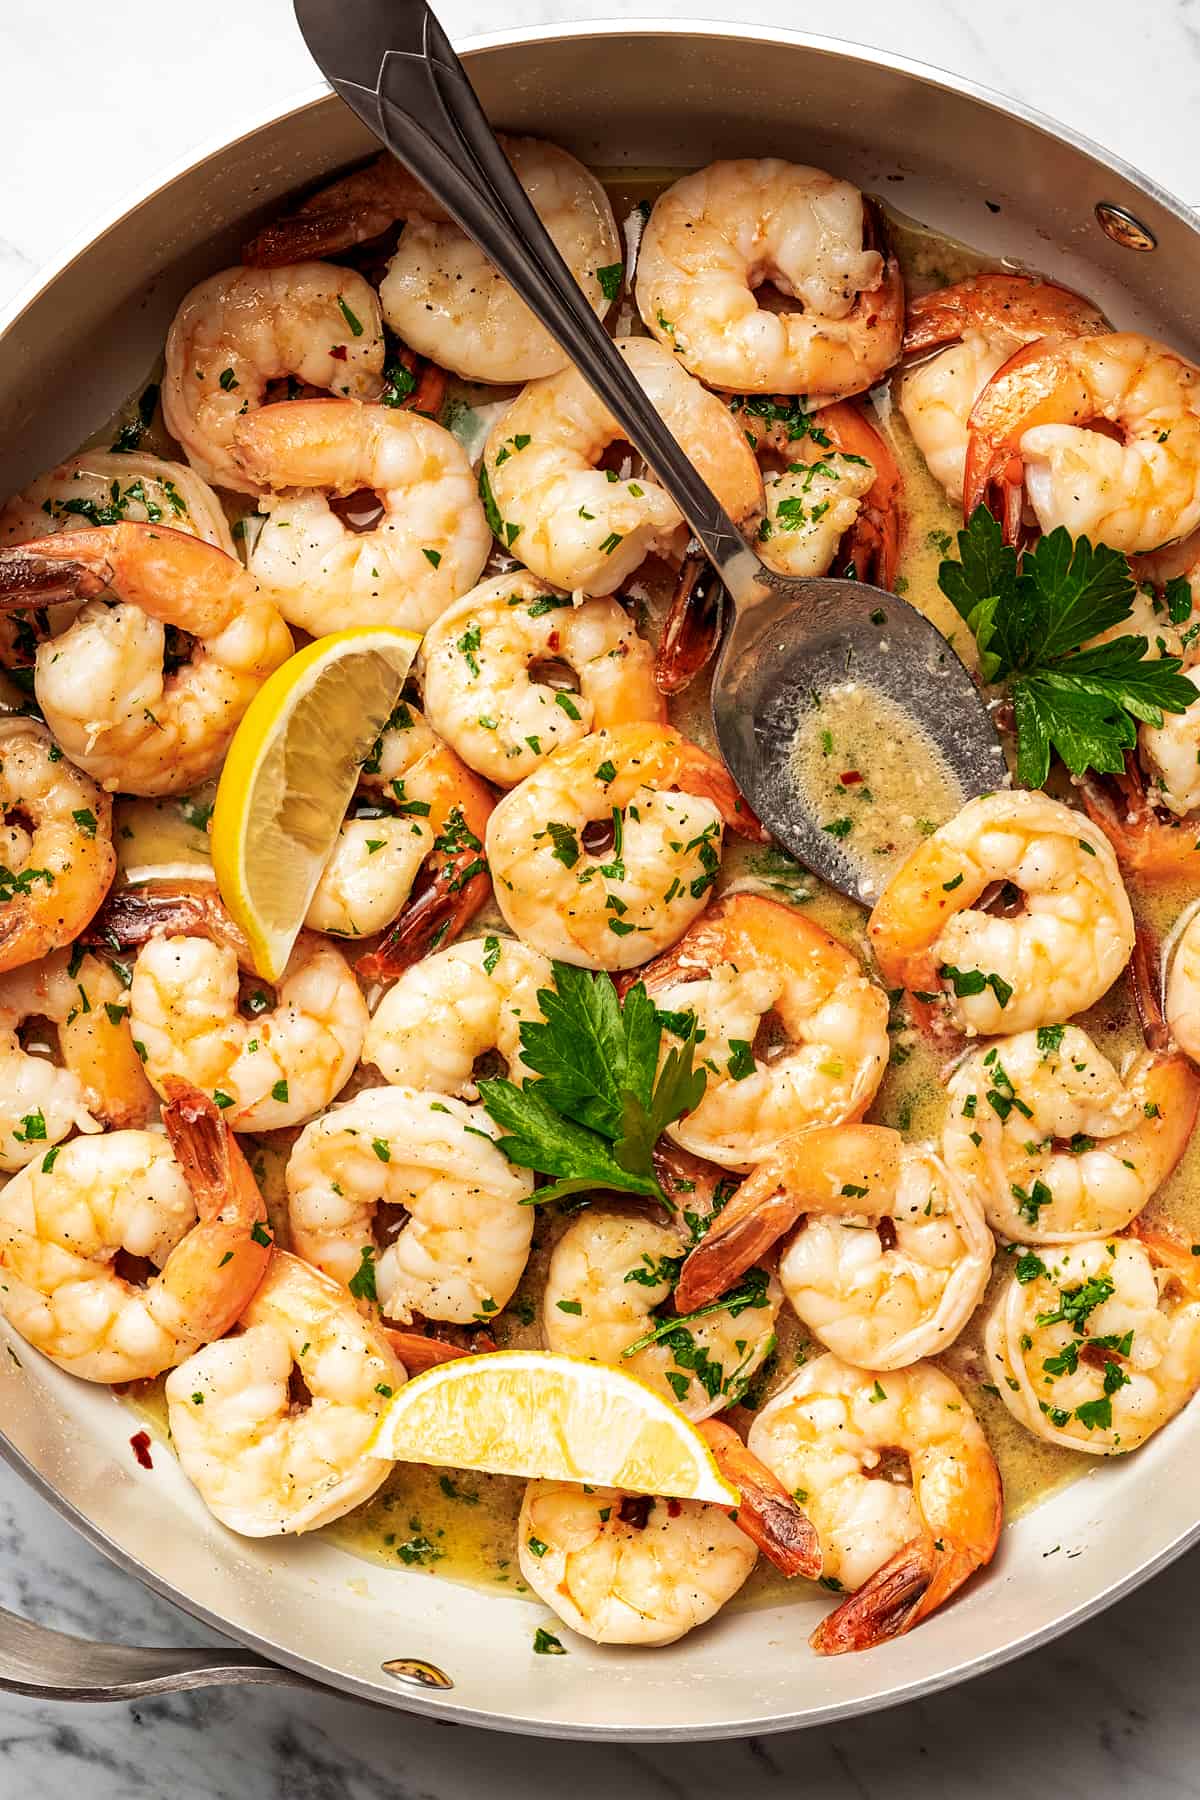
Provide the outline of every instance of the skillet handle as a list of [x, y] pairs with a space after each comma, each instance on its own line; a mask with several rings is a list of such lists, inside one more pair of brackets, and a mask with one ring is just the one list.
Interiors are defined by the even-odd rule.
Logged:
[[53, 1630], [0, 1608], [0, 1689], [41, 1699], [95, 1702], [129, 1700], [207, 1686], [264, 1683], [286, 1685], [321, 1691], [318, 1684], [253, 1652], [231, 1645], [228, 1649], [140, 1647], [87, 1640]]

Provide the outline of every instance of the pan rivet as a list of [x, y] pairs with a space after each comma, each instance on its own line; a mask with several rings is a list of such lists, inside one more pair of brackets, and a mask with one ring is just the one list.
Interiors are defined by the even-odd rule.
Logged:
[[1127, 210], [1117, 205], [1099, 201], [1095, 206], [1095, 215], [1101, 228], [1108, 237], [1123, 248], [1145, 252], [1154, 250], [1158, 245], [1154, 233]]
[[415, 1686], [444, 1690], [453, 1689], [454, 1682], [441, 1668], [423, 1659], [407, 1658], [399, 1658], [386, 1661], [381, 1665], [383, 1672], [398, 1681]]

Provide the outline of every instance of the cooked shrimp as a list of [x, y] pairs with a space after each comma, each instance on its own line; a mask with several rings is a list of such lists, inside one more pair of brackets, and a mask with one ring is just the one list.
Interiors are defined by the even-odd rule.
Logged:
[[[1142, 723], [1138, 728], [1138, 754], [1149, 777], [1153, 801], [1179, 818], [1200, 810], [1200, 696], [1181, 713], [1164, 713], [1161, 726]], [[1200, 666], [1183, 670], [1185, 678], [1200, 691]]]
[[[641, 973], [656, 1004], [674, 1014], [693, 1015], [699, 1028], [697, 1060], [707, 1071], [707, 1086], [698, 1106], [668, 1129], [686, 1149], [730, 1169], [749, 1169], [771, 1153], [782, 1135], [806, 1125], [835, 1124], [862, 1116], [875, 1094], [889, 1059], [887, 996], [865, 974], [853, 953], [795, 908], [761, 896], [740, 893], [714, 906], [678, 943]], [[764, 1050], [754, 1048], [764, 1026], [774, 1027], [775, 1042]]]
[[[528, 1256], [534, 1220], [533, 1207], [523, 1204], [533, 1190], [530, 1174], [511, 1165], [492, 1141], [497, 1131], [486, 1114], [451, 1097], [406, 1087], [371, 1088], [312, 1122], [299, 1137], [286, 1168], [291, 1238], [297, 1252], [362, 1297], [376, 1298], [386, 1317], [408, 1323], [414, 1314], [461, 1324], [485, 1322], [507, 1304], [518, 1284]], [[396, 1234], [381, 1242], [373, 1220], [380, 1203], [404, 1208], [407, 1215]]]
[[[35, 694], [55, 737], [76, 764], [107, 790], [153, 796], [190, 790], [216, 772], [240, 719], [265, 678], [291, 654], [292, 640], [283, 620], [239, 563], [202, 539], [163, 527], [122, 523], [60, 534], [0, 553], [0, 608], [35, 605], [66, 596], [87, 601], [66, 631], [39, 644], [35, 666]], [[190, 657], [169, 673], [163, 667], [169, 629], [192, 637]]]
[[124, 452], [84, 450], [45, 473], [0, 509], [0, 548], [40, 538], [60, 529], [78, 530], [82, 524], [107, 525], [125, 521], [167, 526], [199, 537], [230, 554], [234, 554], [233, 536], [218, 497], [192, 468], [139, 450]]
[[270, 382], [290, 376], [336, 395], [370, 402], [382, 392], [385, 350], [378, 298], [364, 277], [349, 269], [318, 262], [302, 262], [276, 272], [234, 267], [207, 278], [190, 291], [176, 312], [167, 340], [162, 400], [165, 423], [198, 473], [211, 484], [254, 495], [262, 490], [234, 454], [233, 439], [237, 422], [264, 403]]
[[[340, 399], [293, 400], [263, 407], [234, 424], [233, 452], [243, 470], [262, 488], [300, 490], [263, 495], [258, 504], [266, 519], [250, 551], [248, 565], [289, 621], [317, 636], [354, 625], [390, 624], [421, 632], [478, 579], [493, 542], [466, 454], [450, 432], [416, 412]], [[369, 490], [377, 496], [378, 518], [364, 529], [349, 526], [333, 509], [327, 496], [354, 496]]]
[[518, 1524], [518, 1555], [522, 1577], [531, 1589], [570, 1629], [596, 1643], [650, 1646], [670, 1644], [715, 1615], [746, 1581], [758, 1557], [753, 1543], [724, 1508], [704, 1502], [655, 1499], [607, 1488], [586, 1489], [570, 1482], [532, 1481], [526, 1489]]
[[1081, 781], [1081, 792], [1089, 818], [1108, 838], [1120, 866], [1150, 882], [1193, 878], [1200, 873], [1198, 822], [1187, 814], [1158, 811], [1153, 803], [1159, 796], [1148, 788], [1137, 759], [1127, 755], [1124, 771], [1102, 780], [1089, 773]]
[[300, 935], [276, 991], [255, 978], [241, 1008], [241, 974], [253, 974], [249, 948], [209, 885], [162, 882], [118, 894], [105, 912], [105, 929], [125, 944], [140, 944], [130, 990], [130, 1024], [134, 1039], [143, 1047], [147, 1077], [161, 1094], [169, 1091], [172, 1077], [184, 1077], [215, 1098], [231, 1127], [243, 1131], [274, 1129], [307, 1121], [334, 1098], [355, 1068], [368, 1021], [367, 1008], [352, 971], [339, 951], [308, 932]]
[[305, 922], [314, 930], [346, 936], [366, 935], [398, 921], [383, 946], [358, 964], [365, 978], [394, 975], [437, 943], [452, 940], [484, 903], [490, 890], [481, 840], [494, 803], [489, 792], [430, 728], [416, 707], [401, 701], [361, 771], [357, 793], [310, 903]]
[[737, 1488], [739, 1496], [735, 1519], [739, 1527], [785, 1576], [803, 1575], [809, 1578], [819, 1577], [822, 1555], [815, 1531], [796, 1499], [788, 1492], [768, 1468], [750, 1453], [744, 1442], [727, 1422], [709, 1418], [698, 1426], [723, 1476]]
[[[442, 207], [394, 157], [386, 155], [313, 194], [292, 213], [265, 228], [244, 251], [247, 263], [269, 268], [312, 255], [333, 255], [376, 237], [402, 220], [403, 233], [380, 292], [386, 320], [407, 344], [469, 380], [498, 383], [524, 381], [565, 367], [567, 356]], [[597, 315], [604, 316], [622, 274], [620, 242], [605, 188], [581, 163], [551, 142], [500, 134], [500, 141], [526, 193]]]
[[[819, 1535], [823, 1556], [822, 1582], [853, 1594], [812, 1634], [812, 1647], [825, 1655], [863, 1649], [908, 1631], [949, 1598], [995, 1551], [1003, 1518], [999, 1474], [980, 1425], [957, 1386], [929, 1362], [878, 1375], [851, 1367], [828, 1353], [803, 1367], [756, 1417], [748, 1438], [749, 1449], [798, 1497]], [[891, 1475], [883, 1460], [889, 1453], [907, 1458], [912, 1486]]]
[[[1079, 812], [1040, 792], [998, 792], [976, 798], [914, 850], [890, 879], [870, 917], [868, 935], [885, 980], [913, 991], [943, 994], [956, 1023], [969, 1034], [991, 1035], [1053, 1024], [1089, 1007], [1109, 989], [1127, 962], [1134, 943], [1133, 917], [1114, 854], [1103, 832]], [[1011, 883], [1024, 896], [1024, 910], [1016, 916], [996, 916], [973, 906], [993, 883]]]
[[1045, 1441], [1094, 1455], [1120, 1455], [1138, 1447], [1185, 1405], [1200, 1383], [1200, 1287], [1191, 1249], [1150, 1228], [1129, 1236], [1096, 1238], [1021, 1256], [988, 1321], [984, 1345], [1002, 1400], [1019, 1423]]
[[967, 516], [980, 504], [994, 504], [1011, 542], [1019, 532], [1023, 497], [1027, 497], [1043, 532], [1064, 525], [1073, 539], [1083, 536], [1129, 554], [1152, 551], [1169, 540], [1188, 535], [1200, 521], [1200, 370], [1175, 352], [1136, 333], [1109, 333], [1030, 345], [1015, 353], [988, 383], [971, 411], [964, 483], [964, 511]]
[[723, 823], [749, 837], [762, 831], [737, 792], [724, 766], [671, 728], [645, 724], [598, 731], [557, 752], [499, 802], [488, 824], [486, 845], [498, 906], [513, 931], [541, 952], [580, 966], [617, 970], [638, 964], [677, 940], [706, 904], [720, 865]]
[[904, 1144], [898, 1133], [878, 1126], [851, 1125], [811, 1129], [786, 1136], [742, 1185], [686, 1261], [675, 1300], [684, 1312], [707, 1304], [727, 1289], [799, 1221], [800, 1227], [784, 1246], [778, 1267], [784, 1291], [801, 1320], [842, 1360], [870, 1369], [895, 1369], [946, 1348], [966, 1325], [986, 1287], [995, 1248], [980, 1204], [929, 1147]]
[[626, 1370], [675, 1402], [688, 1417], [701, 1420], [740, 1401], [776, 1342], [775, 1323], [783, 1297], [778, 1283], [761, 1269], [732, 1296], [728, 1307], [676, 1325], [662, 1310], [671, 1297], [682, 1260], [683, 1245], [676, 1230], [640, 1212], [606, 1210], [593, 1206], [574, 1219], [552, 1250], [542, 1302], [542, 1331], [549, 1350], [593, 1359]]
[[1200, 1063], [1200, 912], [1194, 912], [1174, 938], [1165, 987], [1165, 1017], [1172, 1036], [1181, 1049], [1196, 1063]]
[[[212, 1102], [181, 1083], [163, 1115], [169, 1137], [138, 1129], [78, 1138], [56, 1147], [12, 1177], [0, 1195], [0, 1309], [23, 1337], [68, 1372], [89, 1380], [110, 1383], [148, 1379], [181, 1362], [200, 1346], [221, 1336], [242, 1313], [263, 1276], [272, 1246], [263, 1201], [235, 1139]], [[120, 1253], [147, 1261], [155, 1272], [141, 1286], [116, 1272]]]
[[32, 719], [13, 718], [0, 728], [0, 813], [16, 816], [0, 828], [0, 972], [33, 962], [51, 950], [74, 940], [90, 921], [103, 900], [117, 865], [112, 843], [112, 806], [107, 794], [63, 756], [48, 732]]
[[[146, 1079], [129, 1028], [127, 990], [111, 965], [92, 955], [63, 949], [0, 975], [0, 1170], [14, 1170], [42, 1155], [76, 1129], [86, 1132], [145, 1125], [156, 1110], [155, 1096]], [[33, 1019], [50, 1021], [57, 1039], [57, 1061], [50, 1043], [40, 1043], [36, 1053], [18, 1037], [18, 1029]]]
[[[898, 263], [887, 249], [878, 212], [855, 187], [822, 171], [772, 158], [717, 162], [672, 184], [656, 201], [642, 238], [636, 277], [637, 303], [646, 328], [693, 373], [711, 386], [749, 393], [816, 394], [833, 400], [866, 390], [888, 370], [899, 355], [904, 321], [904, 291]], [[766, 283], [800, 305], [782, 312], [759, 307], [755, 291]]]
[[[484, 451], [484, 471], [508, 549], [538, 577], [563, 589], [601, 595], [614, 593], [650, 551], [678, 547], [686, 536], [681, 513], [655, 479], [638, 468], [619, 477], [596, 466], [609, 446], [623, 439], [622, 429], [576, 369], [529, 384], [492, 428]], [[752, 450], [728, 408], [676, 363], [668, 352], [644, 338], [619, 338], [615, 344], [657, 411], [736, 524], [758, 515], [763, 505], [762, 483]]]
[[[230, 1529], [251, 1537], [307, 1532], [338, 1518], [375, 1493], [390, 1471], [390, 1463], [367, 1453], [366, 1445], [392, 1395], [407, 1378], [382, 1329], [363, 1316], [340, 1286], [296, 1257], [276, 1250], [266, 1276], [240, 1320], [238, 1333], [206, 1346], [173, 1371], [165, 1385], [172, 1442], [184, 1470], [213, 1514]], [[294, 1370], [304, 1384], [305, 1400], [294, 1401], [290, 1390]]]
[[1033, 277], [1009, 273], [985, 273], [909, 301], [903, 348], [906, 353], [927, 351], [947, 344], [952, 347], [906, 371], [899, 385], [898, 404], [931, 474], [952, 501], [962, 502], [969, 418], [973, 405], [988, 382], [1019, 346], [1047, 337], [1073, 337], [1106, 332], [1108, 322], [1085, 297], [1056, 284]]
[[519, 1083], [531, 1073], [521, 1059], [520, 1030], [522, 1022], [542, 1019], [538, 991], [554, 987], [550, 961], [516, 939], [489, 934], [435, 953], [405, 971], [378, 1003], [367, 1029], [361, 1060], [377, 1066], [390, 1084], [431, 1089], [471, 1101], [479, 1098], [474, 1078], [479, 1061], [497, 1053], [508, 1078]]
[[1200, 1081], [1183, 1056], [1144, 1052], [1122, 1078], [1084, 1030], [1075, 1026], [1056, 1025], [1018, 1034], [971, 1053], [949, 1081], [943, 1150], [947, 1163], [983, 1207], [993, 1228], [1011, 1241], [1039, 1244], [1065, 1242], [1123, 1229], [1174, 1169], [1190, 1138], [1200, 1104]]
[[421, 650], [424, 703], [431, 722], [472, 768], [498, 786], [512, 787], [539, 766], [549, 752], [577, 741], [593, 730], [636, 722], [667, 723], [665, 704], [654, 682], [654, 653], [615, 598], [597, 598], [576, 603], [526, 574], [513, 573], [488, 581], [447, 609], [427, 633]]

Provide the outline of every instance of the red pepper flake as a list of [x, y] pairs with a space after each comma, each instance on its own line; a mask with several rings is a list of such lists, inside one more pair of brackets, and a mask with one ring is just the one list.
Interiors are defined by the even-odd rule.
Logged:
[[150, 1450], [151, 1441], [147, 1431], [143, 1430], [131, 1436], [129, 1441], [139, 1464], [145, 1469], [152, 1469], [153, 1465]]
[[682, 1503], [676, 1498], [668, 1498], [666, 1503], [669, 1518], [675, 1518], [680, 1516], [682, 1511]]
[[343, 344], [338, 344], [330, 347], [328, 353], [331, 358], [337, 360], [347, 360], [347, 347]]
[[557, 652], [560, 646], [560, 636], [557, 629], [553, 629], [549, 634], [547, 641], [548, 647], [551, 651]]
[[844, 786], [852, 786], [861, 784], [864, 778], [860, 772], [854, 770], [850, 770], [842, 773], [839, 777], [840, 784]]

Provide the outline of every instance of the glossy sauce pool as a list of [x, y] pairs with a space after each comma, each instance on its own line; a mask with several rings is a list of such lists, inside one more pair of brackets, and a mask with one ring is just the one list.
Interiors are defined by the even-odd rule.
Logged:
[[[504, 1592], [524, 1593], [516, 1558], [516, 1522], [524, 1482], [468, 1472], [398, 1464], [376, 1496], [323, 1533], [354, 1555]], [[798, 773], [829, 801], [832, 818], [850, 817], [864, 853], [890, 869], [906, 849], [955, 811], [959, 802], [943, 771], [919, 743], [898, 744], [896, 723], [859, 696], [833, 694], [798, 727]], [[1040, 1442], [1015, 1422], [990, 1384], [982, 1350], [982, 1325], [994, 1292], [1007, 1275], [1009, 1254], [999, 1249], [989, 1295], [959, 1339], [937, 1360], [960, 1385], [981, 1418], [1001, 1470], [1009, 1518], [1095, 1467], [1092, 1458]], [[870, 396], [877, 423], [896, 456], [904, 484], [905, 521], [897, 589], [932, 619], [971, 665], [974, 643], [937, 585], [938, 568], [962, 520], [929, 475], [885, 386]], [[717, 893], [750, 889], [792, 902], [868, 961], [865, 909], [825, 887], [781, 852], [755, 847], [727, 838]], [[173, 864], [202, 875], [208, 867], [204, 829], [211, 790], [181, 800], [117, 802], [117, 841], [123, 870]], [[946, 1070], [928, 1041], [894, 1016], [889, 1067], [868, 1118], [921, 1140], [941, 1137]], [[913, 292], [940, 285], [996, 263], [891, 213], [893, 240]], [[550, 1249], [568, 1221], [538, 1213], [532, 1254], [516, 1296], [494, 1323], [494, 1337], [503, 1346], [541, 1346], [537, 1315]], [[1142, 1047], [1129, 984], [1124, 977], [1108, 997], [1078, 1020], [1115, 1064]], [[451, 389], [442, 418], [475, 456], [508, 391], [457, 386]], [[1195, 1140], [1150, 1209], [1200, 1238], [1200, 1148]], [[247, 1140], [280, 1244], [288, 1242], [283, 1170], [296, 1131]], [[819, 1348], [785, 1306], [773, 1368], [754, 1397], [759, 1405]], [[657, 636], [671, 596], [672, 572], [652, 561], [628, 587], [648, 636]], [[637, 214], [679, 171], [607, 179], [617, 218], [637, 232]], [[1191, 896], [1169, 887], [1141, 888], [1128, 883], [1138, 920], [1162, 939]], [[712, 747], [706, 680], [699, 678], [673, 708], [674, 723], [695, 740]], [[777, 1603], [786, 1585], [762, 1558], [734, 1606]], [[160, 1439], [169, 1438], [161, 1379], [127, 1396]], [[617, 333], [641, 331], [635, 310], [624, 293], [610, 320]], [[155, 419], [143, 447], [165, 455], [178, 454]], [[505, 928], [493, 912], [474, 921], [473, 933]], [[247, 503], [229, 498], [231, 520], [243, 517]], [[136, 413], [137, 395], [119, 417], [121, 423]], [[111, 424], [94, 441], [109, 444]], [[866, 785], [872, 802], [851, 790]]]

